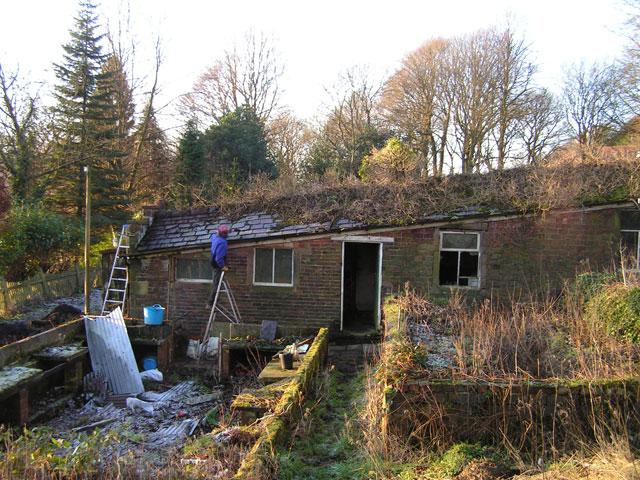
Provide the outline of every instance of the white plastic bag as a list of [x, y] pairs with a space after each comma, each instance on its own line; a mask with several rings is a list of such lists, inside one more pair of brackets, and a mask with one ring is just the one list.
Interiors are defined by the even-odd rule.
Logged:
[[186, 356], [193, 359], [197, 359], [198, 358], [199, 346], [200, 342], [196, 339], [190, 339], [186, 353]]
[[163, 380], [163, 374], [157, 369], [153, 369], [151, 370], [147, 370], [139, 373], [142, 380], [147, 379], [152, 380], [158, 382], [162, 382]]

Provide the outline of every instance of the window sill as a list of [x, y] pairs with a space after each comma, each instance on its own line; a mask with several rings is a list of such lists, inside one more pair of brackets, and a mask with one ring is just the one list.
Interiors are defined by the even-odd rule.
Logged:
[[213, 283], [213, 279], [185, 279], [179, 278], [175, 280], [177, 281], [175, 282], [186, 283], [206, 283], [210, 284]]
[[268, 283], [259, 283], [255, 282], [254, 281], [253, 286], [260, 287], [267, 287], [288, 288], [292, 288], [295, 286], [292, 284], [288, 284]]

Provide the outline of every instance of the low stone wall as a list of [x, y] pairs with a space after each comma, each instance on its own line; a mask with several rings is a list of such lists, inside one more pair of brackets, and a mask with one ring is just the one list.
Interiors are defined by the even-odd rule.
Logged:
[[283, 393], [272, 414], [261, 423], [262, 433], [243, 462], [234, 478], [238, 480], [252, 480], [258, 478], [271, 478], [265, 475], [268, 469], [268, 459], [272, 457], [274, 451], [283, 441], [289, 427], [299, 415], [300, 402], [306, 392], [313, 377], [327, 361], [329, 329], [321, 328], [307, 353], [293, 380]]

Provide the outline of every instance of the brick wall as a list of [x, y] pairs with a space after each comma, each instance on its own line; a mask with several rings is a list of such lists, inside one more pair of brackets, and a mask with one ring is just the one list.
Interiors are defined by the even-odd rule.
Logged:
[[[531, 217], [469, 223], [452, 224], [442, 229], [451, 230], [463, 229], [481, 232], [481, 289], [464, 289], [466, 296], [508, 295], [541, 287], [557, 290], [561, 287], [563, 279], [573, 277], [578, 269], [587, 263], [594, 269], [610, 266], [616, 250], [617, 217], [614, 210], [553, 213]], [[342, 242], [324, 238], [284, 242], [269, 247], [294, 249], [294, 287], [257, 286], [253, 284], [253, 247], [230, 248], [228, 255], [229, 272], [227, 276], [234, 292], [244, 322], [260, 324], [264, 320], [272, 320], [284, 325], [331, 326], [340, 320]], [[130, 303], [132, 316], [142, 318], [142, 307], [159, 303], [167, 308], [167, 317], [190, 335], [199, 336], [209, 316], [206, 304], [211, 282], [186, 282], [175, 279], [175, 255], [163, 256], [138, 258], [132, 263]], [[440, 228], [426, 227], [368, 234], [394, 237], [394, 243], [384, 243], [382, 283], [384, 294], [402, 289], [407, 282], [410, 286], [432, 294], [449, 295], [450, 288], [439, 288], [438, 281]], [[208, 250], [182, 256], [208, 260]]]
[[[507, 438], [514, 444], [521, 444], [529, 448], [541, 445], [545, 440], [545, 432], [554, 431], [554, 437], [550, 440], [559, 445], [578, 433], [588, 436], [593, 433], [594, 423], [601, 427], [606, 425], [613, 430], [621, 425], [616, 423], [616, 412], [636, 412], [634, 407], [640, 399], [640, 386], [637, 380], [612, 380], [604, 382], [571, 382], [564, 385], [558, 384], [469, 381], [436, 380], [406, 381], [393, 396], [393, 401], [385, 400], [389, 406], [388, 428], [390, 432], [401, 434], [412, 432], [413, 439], [431, 443], [434, 434], [447, 441], [488, 442], [500, 442]], [[622, 419], [630, 429], [637, 428], [638, 417], [630, 413]]]

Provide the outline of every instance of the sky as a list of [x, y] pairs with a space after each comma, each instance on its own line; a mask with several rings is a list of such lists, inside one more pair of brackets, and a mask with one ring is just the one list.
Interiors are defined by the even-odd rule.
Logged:
[[[620, 31], [625, 18], [621, 0], [413, 0], [325, 0], [318, 2], [299, 0], [128, 0], [103, 0], [98, 3], [103, 25], [110, 24], [113, 30], [121, 13], [129, 8], [133, 34], [137, 43], [135, 74], [142, 77], [152, 74], [154, 53], [151, 47], [155, 37], [160, 37], [164, 55], [160, 75], [161, 95], [157, 106], [163, 106], [159, 122], [172, 133], [179, 132], [183, 122], [175, 113], [176, 100], [189, 89], [201, 74], [235, 44], [240, 44], [247, 31], [265, 35], [277, 52], [285, 71], [280, 83], [283, 90], [282, 102], [301, 118], [310, 120], [319, 115], [328, 101], [326, 89], [334, 85], [342, 72], [354, 66], [367, 68], [373, 80], [381, 80], [395, 71], [405, 56], [433, 37], [451, 37], [502, 24], [508, 14], [531, 47], [534, 62], [539, 66], [538, 84], [557, 91], [561, 82], [563, 67], [572, 63], [611, 60], [620, 56], [625, 40]], [[68, 42], [78, 4], [78, 0], [5, 0], [0, 21], [0, 63], [7, 72], [19, 69], [21, 76], [32, 82], [45, 82], [45, 91], [55, 83], [52, 64], [62, 60], [62, 45]]]

